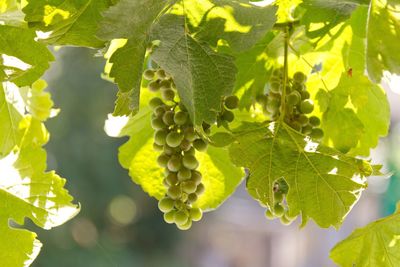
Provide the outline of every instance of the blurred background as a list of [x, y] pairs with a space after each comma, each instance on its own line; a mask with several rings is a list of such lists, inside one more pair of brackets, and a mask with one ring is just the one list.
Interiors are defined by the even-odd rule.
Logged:
[[233, 267], [308, 267], [335, 266], [329, 258], [329, 251], [337, 242], [343, 239], [355, 229], [394, 211], [396, 200], [400, 199], [400, 184], [397, 170], [400, 166], [400, 91], [391, 90], [388, 83], [384, 84], [392, 105], [392, 125], [389, 137], [382, 139], [379, 146], [373, 153], [374, 163], [384, 163], [384, 171], [395, 175], [370, 179], [369, 186], [339, 231], [332, 229], [319, 229], [312, 221], [303, 229], [299, 229], [298, 221], [289, 226], [283, 226], [277, 221], [267, 221], [264, 216], [264, 209], [248, 196], [243, 183], [235, 194], [216, 211], [207, 214], [188, 231], [181, 232], [173, 225], [166, 224], [157, 208], [157, 202], [141, 191], [140, 187], [131, 182], [127, 172], [119, 166], [116, 149], [127, 140], [108, 137], [103, 130], [105, 117], [113, 110], [116, 86], [99, 78], [105, 61], [101, 58], [94, 56], [94, 51], [78, 48], [63, 48], [55, 53], [57, 57], [46, 77], [56, 105], [61, 111], [57, 118], [46, 122], [52, 137], [50, 142], [46, 147], [49, 153], [49, 169], [55, 169], [62, 176], [68, 179], [66, 187], [82, 206], [80, 214], [68, 223], [50, 231], [43, 230], [30, 223], [29, 228], [38, 233], [38, 237], [44, 245], [33, 267]]

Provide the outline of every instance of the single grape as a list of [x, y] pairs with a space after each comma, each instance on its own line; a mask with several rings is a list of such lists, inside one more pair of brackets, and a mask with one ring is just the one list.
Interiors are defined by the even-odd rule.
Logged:
[[231, 109], [236, 109], [238, 106], [239, 102], [239, 98], [237, 96], [234, 95], [226, 97], [224, 103], [226, 108]]
[[177, 177], [179, 181], [183, 181], [187, 180], [191, 178], [191, 171], [189, 169], [185, 168], [181, 168], [178, 172]]
[[157, 77], [160, 77], [158, 78], [162, 79], [166, 78], [166, 74], [164, 70], [163, 69], [159, 69], [156, 71]]
[[184, 211], [180, 210], [175, 213], [174, 219], [176, 224], [179, 225], [183, 225], [187, 222], [189, 218], [187, 214]]
[[300, 123], [296, 121], [292, 121], [289, 125], [295, 130], [297, 131], [301, 131], [302, 127]]
[[287, 94], [286, 100], [288, 104], [289, 105], [293, 106], [299, 103], [301, 98], [301, 96], [299, 92], [295, 91], [291, 92], [288, 96]]
[[155, 73], [154, 70], [150, 69], [146, 69], [143, 74], [143, 76], [145, 79], [150, 81], [151, 80], [155, 77]]
[[271, 114], [275, 114], [276, 113], [279, 111], [280, 104], [280, 100], [276, 99], [277, 98], [268, 97], [268, 101], [266, 107], [267, 111], [271, 113]]
[[162, 199], [158, 202], [158, 207], [161, 211], [165, 213], [170, 211], [173, 210], [175, 203], [175, 201], [173, 199], [166, 197]]
[[297, 117], [297, 121], [302, 125], [300, 126], [304, 126], [308, 124], [309, 120], [307, 116], [303, 114], [301, 114]]
[[258, 95], [256, 97], [256, 102], [263, 106], [265, 106], [267, 104], [268, 98], [266, 95], [262, 94]]
[[170, 185], [176, 185], [178, 182], [178, 178], [176, 173], [174, 172], [170, 172], [166, 177], [166, 179]]
[[161, 95], [164, 100], [169, 101], [173, 101], [175, 96], [175, 92], [171, 89], [165, 89], [161, 91]]
[[181, 188], [178, 186], [174, 185], [170, 187], [169, 186], [167, 193], [168, 196], [173, 199], [179, 199], [181, 197], [182, 193]]
[[192, 225], [192, 222], [189, 218], [186, 223], [182, 224], [177, 224], [178, 229], [182, 230], [186, 230], [190, 229]]
[[302, 131], [303, 134], [308, 135], [312, 132], [313, 127], [312, 126], [308, 124], [309, 125], [303, 126]]
[[319, 128], [314, 128], [310, 134], [310, 137], [314, 139], [319, 140], [323, 138], [324, 134], [323, 130]]
[[225, 110], [222, 114], [221, 119], [226, 121], [228, 122], [232, 122], [234, 119], [234, 113], [228, 110]]
[[310, 100], [303, 100], [300, 104], [300, 111], [305, 114], [307, 114], [311, 113], [314, 109], [314, 103]]
[[188, 200], [187, 200], [189, 204], [191, 204], [197, 201], [198, 198], [196, 193], [192, 193], [188, 195]]
[[187, 122], [188, 118], [188, 113], [186, 112], [181, 111], [177, 112], [174, 116], [173, 121], [174, 119], [175, 124], [179, 125], [183, 125]]
[[315, 127], [316, 127], [320, 125], [320, 120], [319, 118], [315, 116], [311, 116], [309, 119], [310, 124]]
[[196, 169], [199, 165], [199, 163], [196, 158], [195, 156], [191, 155], [184, 155], [183, 159], [182, 160], [183, 165], [187, 168], [191, 170], [192, 170]]
[[168, 80], [162, 80], [160, 83], [160, 89], [162, 90], [171, 89], [171, 82]]
[[166, 144], [169, 146], [174, 148], [179, 146], [181, 143], [184, 137], [183, 134], [175, 132], [171, 132], [167, 135], [166, 140]]
[[165, 154], [162, 154], [157, 157], [157, 162], [159, 166], [163, 168], [167, 167], [168, 161], [169, 163], [170, 158], [169, 156]]
[[202, 217], [202, 213], [203, 214], [201, 209], [199, 208], [193, 208], [189, 210], [190, 214], [190, 218], [193, 220], [191, 221], [197, 221], [201, 220]]
[[278, 82], [271, 82], [270, 85], [270, 91], [274, 93], [279, 93], [281, 90], [281, 84]]
[[153, 98], [149, 101], [149, 105], [152, 110], [155, 110], [155, 108], [158, 108], [156, 107], [164, 105], [164, 103], [160, 98], [156, 97], [154, 98]]
[[272, 220], [276, 217], [275, 216], [271, 211], [270, 209], [267, 209], [265, 213], [266, 218], [270, 220]]
[[207, 142], [202, 139], [199, 138], [199, 139], [194, 140], [193, 143], [193, 147], [198, 151], [203, 152], [207, 150], [208, 144]]
[[274, 205], [274, 212], [275, 216], [280, 217], [283, 215], [285, 210], [284, 210], [283, 206], [279, 203], [278, 203]]
[[293, 76], [293, 80], [298, 83], [300, 83], [300, 84], [305, 82], [306, 78], [306, 75], [302, 72], [296, 72]]
[[148, 89], [152, 92], [157, 92], [160, 88], [160, 81], [158, 80], [154, 81], [153, 81], [148, 84]]
[[162, 181], [163, 185], [167, 188], [171, 187], [170, 186], [169, 181], [168, 183], [167, 179], [163, 179]]
[[311, 98], [310, 97], [310, 93], [308, 91], [304, 90], [300, 92], [301, 94], [301, 99], [304, 100]]
[[195, 192], [197, 187], [196, 183], [191, 181], [185, 181], [187, 182], [182, 182], [182, 189], [185, 193], [190, 194]]
[[156, 144], [158, 143], [153, 143], [153, 150], [158, 151], [163, 151], [164, 147], [164, 146]]
[[195, 148], [192, 146], [190, 149], [184, 152], [184, 155], [195, 155]]
[[199, 171], [193, 170], [192, 169], [191, 180], [197, 184], [195, 185], [199, 185], [201, 181], [202, 177], [202, 175]]
[[175, 212], [177, 211], [172, 210], [166, 213], [164, 213], [164, 220], [166, 223], [171, 224], [175, 222], [174, 216], [175, 218]]
[[164, 123], [168, 126], [173, 125], [174, 123], [174, 115], [175, 115], [174, 111], [170, 110], [168, 111], [166, 111], [163, 115], [162, 119]]
[[290, 225], [292, 221], [290, 221], [284, 214], [281, 218], [280, 216], [280, 222], [284, 225]]
[[154, 142], [159, 145], [161, 146], [165, 144], [166, 142], [167, 131], [163, 129], [159, 130], [157, 130], [154, 135]]
[[281, 78], [283, 75], [283, 68], [277, 68], [279, 69], [274, 69], [272, 73], [272, 77], [273, 76]]
[[181, 150], [185, 152], [186, 151], [190, 150], [192, 147], [192, 143], [189, 141], [185, 139], [181, 142], [180, 146]]
[[200, 195], [204, 193], [205, 189], [205, 188], [204, 184], [201, 183], [197, 185], [196, 191], [195, 191], [197, 195]]
[[157, 107], [154, 110], [153, 114], [157, 117], [162, 117], [166, 110], [166, 106], [162, 105]]
[[193, 127], [189, 127], [184, 130], [184, 135], [185, 139], [186, 139], [191, 142], [193, 142], [197, 137], [195, 131]]
[[178, 172], [181, 168], [182, 164], [181, 163], [181, 159], [177, 157], [176, 158], [175, 156], [170, 158], [167, 164], [168, 170], [172, 172]]
[[303, 84], [295, 82], [294, 82], [292, 86], [293, 90], [295, 90], [301, 93], [305, 88]]

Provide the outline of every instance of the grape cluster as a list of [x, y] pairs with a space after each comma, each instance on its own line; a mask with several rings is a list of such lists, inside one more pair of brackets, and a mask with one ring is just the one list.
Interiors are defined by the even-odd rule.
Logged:
[[265, 215], [268, 219], [272, 220], [276, 218], [280, 218], [280, 220], [284, 225], [288, 225], [294, 221], [296, 217], [290, 217], [289, 214], [289, 210], [286, 204], [285, 203], [284, 199], [288, 192], [288, 186], [285, 180], [283, 179], [279, 179], [279, 180], [275, 182], [273, 187], [274, 197], [274, 206], [271, 208], [266, 210]]
[[199, 163], [196, 157], [196, 151], [205, 151], [208, 145], [207, 141], [203, 140], [196, 132], [186, 108], [179, 100], [173, 79], [162, 69], [158, 68], [157, 70], [151, 69], [144, 70], [144, 78], [149, 81], [148, 87], [151, 92], [160, 92], [161, 98], [157, 97], [151, 99], [149, 105], [153, 112], [151, 119], [151, 123], [152, 127], [155, 131], [153, 148], [161, 153], [157, 159], [158, 165], [165, 169], [163, 182], [167, 190], [166, 195], [159, 201], [158, 206], [160, 210], [164, 213], [164, 220], [168, 223], [175, 223], [179, 229], [185, 230], [190, 228], [193, 221], [197, 221], [201, 219], [203, 210], [193, 207], [199, 196], [204, 192], [205, 188], [202, 182], [202, 174], [197, 170]]
[[[310, 99], [310, 95], [306, 88], [305, 84], [307, 77], [303, 72], [296, 72], [288, 81], [286, 86], [285, 109], [285, 115], [284, 119], [286, 123], [294, 129], [302, 133], [311, 137], [312, 139], [319, 140], [323, 138], [324, 133], [322, 129], [317, 127], [320, 125], [320, 119], [315, 116], [308, 116], [308, 114], [312, 113], [314, 109], [314, 102]], [[275, 69], [272, 74], [269, 85], [269, 91], [267, 95], [261, 95], [257, 97], [257, 101], [263, 106], [265, 112], [270, 116], [273, 121], [278, 119], [281, 113], [281, 105], [283, 89], [283, 68]]]

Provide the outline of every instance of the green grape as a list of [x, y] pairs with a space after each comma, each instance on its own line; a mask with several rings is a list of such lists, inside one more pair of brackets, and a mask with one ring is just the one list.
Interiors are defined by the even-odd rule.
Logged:
[[171, 132], [167, 135], [166, 140], [166, 144], [169, 146], [174, 148], [179, 146], [181, 143], [184, 137], [183, 134], [182, 134], [175, 132]]
[[320, 120], [319, 118], [315, 116], [311, 116], [309, 119], [310, 124], [315, 127], [316, 127], [320, 125]]
[[222, 119], [228, 122], [232, 122], [234, 119], [234, 113], [228, 110], [225, 110], [222, 114], [221, 119]]
[[163, 179], [162, 181], [163, 185], [167, 188], [171, 187], [170, 186], [169, 181], [168, 183], [167, 179]]
[[193, 143], [193, 147], [198, 151], [203, 152], [207, 150], [208, 144], [207, 142], [202, 139], [199, 138], [199, 139], [194, 140]]
[[177, 225], [183, 225], [187, 222], [189, 218], [185, 211], [180, 210], [175, 213], [174, 220]]
[[163, 69], [159, 69], [156, 71], [157, 77], [159, 77], [160, 79], [164, 79], [166, 78], [166, 74], [164, 70]]
[[300, 111], [305, 114], [307, 114], [311, 113], [314, 109], [314, 103], [310, 100], [303, 100], [300, 104]]
[[301, 131], [302, 127], [300, 123], [296, 121], [292, 121], [289, 125], [295, 130], [297, 131]]
[[271, 82], [270, 85], [270, 91], [274, 93], [279, 93], [281, 90], [281, 84], [278, 82]]
[[301, 94], [301, 99], [304, 100], [311, 98], [310, 97], [310, 93], [308, 91], [304, 90], [300, 92]]
[[153, 112], [156, 117], [162, 117], [166, 110], [166, 108], [165, 110], [166, 106], [162, 105], [157, 107], [153, 110], [155, 111]]
[[161, 130], [157, 130], [154, 135], [154, 142], [159, 145], [161, 146], [165, 144], [166, 142], [167, 131], [163, 129]]
[[184, 135], [185, 139], [186, 139], [191, 142], [193, 142], [197, 137], [195, 131], [193, 127], [189, 127], [184, 130]]
[[301, 98], [300, 92], [299, 94], [297, 91], [294, 91], [292, 92], [286, 97], [288, 105], [294, 106], [295, 105], [299, 103]]
[[171, 157], [168, 162], [167, 165], [168, 170], [172, 172], [178, 172], [181, 168], [182, 164], [181, 163], [181, 159], [177, 157], [173, 156], [175, 157]]
[[171, 89], [165, 89], [161, 91], [161, 95], [164, 100], [169, 101], [173, 101], [175, 96], [175, 92]]
[[202, 175], [199, 171], [193, 170], [192, 169], [191, 180], [197, 184], [195, 185], [199, 185], [201, 181], [202, 177]]
[[190, 214], [190, 218], [193, 220], [191, 221], [197, 221], [201, 220], [203, 214], [201, 209], [199, 208], [193, 208], [189, 210]]
[[195, 149], [196, 148], [192, 147], [190, 149], [184, 152], [184, 155], [195, 155]]
[[191, 171], [189, 169], [185, 168], [181, 168], [178, 172], [177, 177], [179, 181], [183, 181], [187, 180], [191, 178]]
[[286, 216], [287, 215], [282, 215], [284, 216], [280, 217], [280, 220], [283, 225], [290, 225], [292, 221], [289, 220]]
[[183, 125], [187, 122], [188, 118], [188, 114], [186, 112], [180, 111], [178, 112], [174, 115], [173, 121], [174, 119], [175, 124], [179, 125]]
[[301, 93], [305, 88], [303, 84], [295, 82], [294, 82], [292, 86], [293, 90], [295, 90]]
[[[181, 200], [183, 199], [177, 199], [179, 200], [175, 200], [175, 207], [178, 209], [182, 209], [186, 207], [186, 204]], [[182, 195], [184, 195], [183, 193]]]
[[168, 111], [166, 111], [163, 115], [162, 119], [164, 123], [168, 126], [173, 125], [174, 123], [174, 115], [175, 115], [174, 111], [170, 110]]
[[192, 225], [192, 222], [189, 218], [186, 223], [182, 224], [177, 224], [178, 229], [182, 230], [186, 230], [190, 229]]
[[164, 103], [160, 98], [156, 97], [154, 98], [153, 98], [149, 101], [149, 105], [152, 110], [154, 110], [159, 106], [165, 105], [164, 104]]
[[171, 82], [168, 80], [162, 80], [160, 83], [160, 89], [162, 90], [171, 89]]
[[238, 106], [239, 102], [239, 98], [237, 96], [234, 95], [226, 97], [224, 103], [226, 108], [231, 109], [236, 109]]
[[265, 106], [267, 104], [268, 98], [266, 95], [262, 94], [258, 95], [256, 97], [256, 102], [262, 105], [263, 106]]
[[181, 142], [180, 146], [181, 150], [185, 152], [186, 151], [190, 150], [192, 147], [192, 146], [191, 142], [185, 139]]
[[150, 81], [151, 80], [155, 77], [155, 73], [154, 70], [150, 69], [146, 69], [143, 74], [143, 76], [145, 79]]
[[293, 80], [298, 83], [300, 83], [300, 84], [305, 82], [306, 78], [306, 75], [302, 72], [296, 72], [293, 76]]
[[169, 163], [170, 158], [169, 156], [165, 154], [162, 154], [157, 157], [157, 162], [159, 166], [163, 168], [167, 167], [168, 161]]
[[324, 134], [323, 130], [319, 128], [314, 128], [310, 134], [310, 137], [314, 139], [319, 140], [323, 138]]
[[158, 130], [166, 128], [166, 126], [163, 122], [162, 119], [158, 118], [154, 118], [153, 120], [152, 118], [151, 125], [154, 130]]
[[174, 216], [175, 218], [175, 212], [177, 211], [171, 210], [170, 212], [164, 213], [164, 221], [169, 224], [171, 224], [175, 222]]
[[195, 191], [197, 195], [200, 195], [204, 193], [205, 189], [205, 188], [204, 184], [201, 183], [197, 185], [196, 191]]
[[280, 100], [278, 99], [269, 97], [268, 100], [266, 107], [267, 111], [271, 113], [272, 114], [274, 114], [278, 112], [279, 110], [280, 104]]
[[300, 126], [304, 126], [308, 124], [309, 120], [307, 116], [303, 114], [300, 114], [297, 119], [297, 121], [302, 125]]
[[283, 207], [280, 203], [278, 203], [274, 205], [274, 212], [275, 216], [280, 217], [283, 215], [285, 211]]
[[162, 199], [158, 202], [158, 207], [161, 211], [165, 213], [170, 211], [173, 210], [175, 203], [175, 201], [173, 199], [166, 197]]
[[179, 199], [181, 197], [182, 193], [181, 188], [179, 186], [173, 185], [168, 188], [167, 194], [170, 198], [175, 199]]
[[283, 201], [284, 196], [283, 195], [281, 192], [277, 192], [275, 193], [274, 194], [274, 201], [275, 203], [279, 203]]
[[178, 178], [176, 173], [172, 172], [170, 172], [166, 177], [166, 179], [170, 185], [176, 185], [178, 182]]
[[189, 204], [196, 202], [198, 198], [196, 193], [192, 193], [188, 195], [188, 200], [187, 200]]
[[279, 69], [274, 69], [272, 73], [272, 76], [278, 77], [282, 77], [283, 75], [283, 68], [277, 68]]
[[186, 193], [190, 194], [195, 192], [197, 187], [196, 183], [191, 181], [185, 181], [187, 182], [182, 182], [182, 190]]
[[158, 151], [163, 151], [164, 147], [164, 146], [156, 144], [158, 143], [153, 143], [153, 150]]
[[191, 155], [184, 155], [183, 159], [182, 160], [183, 165], [187, 168], [191, 170], [192, 170], [196, 169], [199, 165], [199, 163], [196, 158], [195, 156]]
[[270, 209], [267, 209], [265, 213], [266, 218], [270, 220], [272, 220], [276, 217], [275, 216], [271, 211]]
[[312, 131], [313, 127], [312, 126], [308, 124], [309, 125], [304, 126], [302, 129], [302, 133], [306, 135], [309, 135]]
[[160, 81], [158, 80], [154, 81], [153, 81], [148, 84], [148, 89], [152, 92], [157, 92], [160, 88]]

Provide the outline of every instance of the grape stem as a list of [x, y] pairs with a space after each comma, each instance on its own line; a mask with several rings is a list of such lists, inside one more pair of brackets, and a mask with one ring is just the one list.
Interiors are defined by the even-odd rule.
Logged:
[[284, 121], [283, 120], [285, 116], [286, 110], [286, 88], [288, 84], [288, 52], [290, 35], [289, 34], [289, 27], [293, 26], [288, 24], [288, 25], [285, 27], [284, 32], [284, 63], [283, 84], [281, 100], [281, 109], [280, 120]]

